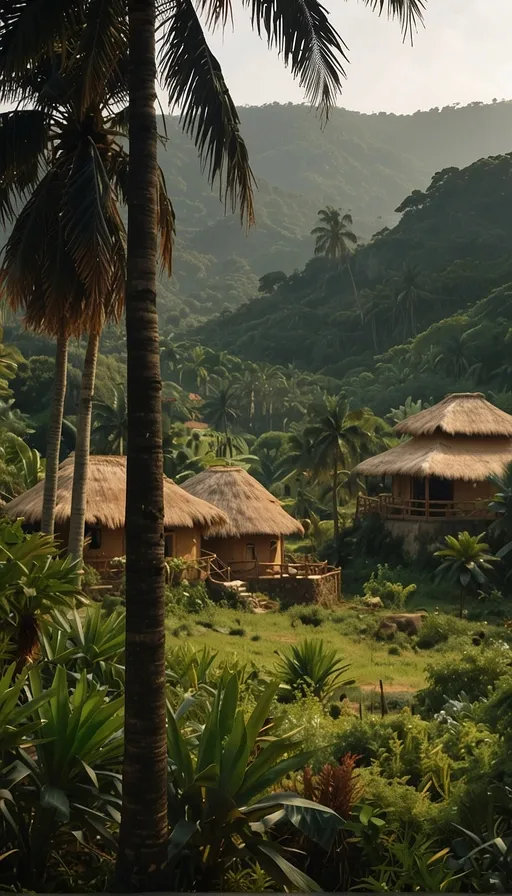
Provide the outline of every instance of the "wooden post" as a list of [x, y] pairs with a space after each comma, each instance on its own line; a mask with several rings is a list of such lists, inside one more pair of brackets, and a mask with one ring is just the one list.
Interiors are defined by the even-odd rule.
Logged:
[[429, 518], [429, 509], [430, 511], [429, 503], [430, 499], [429, 492], [429, 477], [425, 477], [425, 512], [426, 518]]
[[361, 722], [363, 719], [362, 699], [363, 698], [360, 698], [359, 703], [359, 718]]
[[387, 706], [384, 693], [383, 682], [382, 680], [379, 680], [380, 693], [381, 711], [381, 716], [384, 717], [388, 712]]

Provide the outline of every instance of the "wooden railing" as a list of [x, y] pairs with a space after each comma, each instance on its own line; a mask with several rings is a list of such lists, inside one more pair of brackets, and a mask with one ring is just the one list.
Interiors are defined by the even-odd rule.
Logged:
[[446, 501], [410, 499], [404, 499], [399, 501], [389, 494], [383, 494], [376, 496], [358, 495], [356, 517], [364, 517], [375, 513], [385, 518], [404, 519], [490, 519], [494, 516], [488, 507], [488, 502], [484, 500], [468, 501]]

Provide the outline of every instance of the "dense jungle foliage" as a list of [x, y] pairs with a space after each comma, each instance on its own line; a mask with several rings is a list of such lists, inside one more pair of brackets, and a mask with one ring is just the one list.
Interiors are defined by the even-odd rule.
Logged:
[[274, 104], [240, 109], [241, 126], [259, 188], [256, 198], [256, 226], [247, 237], [235, 216], [228, 214], [203, 178], [192, 142], [182, 135], [175, 118], [166, 117], [165, 124], [168, 140], [160, 150], [160, 160], [176, 212], [177, 228], [173, 278], [161, 282], [160, 296], [162, 317], [169, 311], [183, 322], [234, 308], [257, 294], [258, 278], [268, 271], [281, 270], [288, 274], [303, 267], [311, 256], [310, 233], [318, 208], [329, 203], [352, 210], [357, 235], [366, 240], [385, 225], [392, 226], [397, 220], [394, 209], [413, 188], [426, 189], [433, 173], [452, 165], [463, 167], [481, 157], [507, 152], [512, 145], [512, 104], [503, 101], [490, 105], [475, 103], [463, 108], [448, 107], [401, 116], [384, 113], [366, 115], [344, 109], [334, 109], [328, 124], [323, 130], [307, 106]]

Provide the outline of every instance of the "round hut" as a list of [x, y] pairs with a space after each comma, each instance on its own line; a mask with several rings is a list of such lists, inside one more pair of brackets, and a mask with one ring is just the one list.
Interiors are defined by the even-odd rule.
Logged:
[[300, 523], [289, 515], [273, 495], [243, 469], [231, 466], [220, 466], [209, 468], [183, 483], [182, 488], [195, 497], [214, 505], [226, 515], [228, 521], [215, 524], [201, 537], [204, 550], [212, 553], [239, 575], [249, 575], [258, 564], [282, 564], [284, 560], [284, 537], [289, 536], [301, 536], [305, 533]]
[[449, 395], [435, 406], [405, 419], [395, 426], [396, 434], [408, 437], [394, 447], [359, 464], [355, 471], [367, 477], [391, 477], [391, 492], [372, 498], [360, 495], [358, 503], [359, 516], [376, 511], [387, 520], [403, 520], [407, 523], [473, 520], [489, 519], [488, 504], [495, 490], [488, 477], [501, 474], [512, 459], [512, 417], [494, 406], [480, 393], [460, 393]]
[[[86, 501], [86, 546], [84, 552], [84, 562], [101, 570], [110, 560], [125, 555], [126, 456], [102, 456], [90, 455]], [[166, 556], [177, 556], [193, 561], [200, 559], [202, 534], [212, 526], [226, 525], [227, 519], [221, 510], [187, 493], [164, 476], [164, 502], [165, 550]], [[55, 523], [55, 537], [63, 546], [67, 545], [68, 540], [74, 465], [74, 458], [72, 454], [59, 467]], [[25, 525], [38, 529], [41, 522], [44, 484], [43, 479], [35, 486], [6, 504], [2, 512], [12, 519], [23, 518]]]

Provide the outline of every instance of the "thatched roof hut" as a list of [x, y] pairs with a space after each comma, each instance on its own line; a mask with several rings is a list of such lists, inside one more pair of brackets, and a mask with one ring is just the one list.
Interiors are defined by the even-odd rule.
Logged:
[[[126, 456], [101, 456], [91, 455], [89, 461], [86, 512], [86, 524], [113, 530], [123, 529], [125, 524], [126, 468]], [[222, 510], [186, 492], [164, 476], [164, 524], [166, 529], [207, 529], [212, 526], [227, 525], [228, 521]], [[3, 513], [14, 519], [22, 517], [29, 526], [41, 524], [44, 481], [40, 481], [32, 488], [8, 503], [3, 509]], [[70, 516], [74, 465], [74, 457], [70, 456], [59, 467], [55, 524], [63, 526], [69, 523]]]
[[357, 472], [366, 476], [379, 477], [386, 476], [437, 477], [450, 480], [485, 481], [491, 474], [500, 475], [507, 464], [512, 461], [512, 440], [493, 438], [487, 440], [483, 443], [481, 439], [468, 438], [463, 441], [428, 437], [419, 437], [408, 440], [381, 454], [363, 461], [356, 468]]
[[506, 466], [512, 459], [512, 417], [489, 403], [481, 393], [462, 393], [449, 395], [435, 406], [410, 417], [394, 426], [397, 433], [411, 435], [410, 439], [374, 457], [365, 460], [356, 467], [356, 472], [368, 476], [379, 476], [436, 477], [449, 480], [484, 481], [492, 474], [501, 474]]
[[242, 538], [246, 536], [271, 536], [280, 538], [288, 536], [305, 534], [301, 524], [287, 513], [273, 495], [243, 469], [231, 466], [220, 466], [209, 468], [185, 482], [182, 487], [188, 493], [221, 509], [228, 518], [228, 522], [220, 522], [209, 527], [208, 538]]
[[427, 436], [444, 434], [452, 436], [458, 435], [484, 437], [512, 437], [512, 417], [488, 402], [482, 393], [455, 393], [447, 396], [440, 402], [434, 406], [409, 417], [394, 426], [397, 433], [415, 436]]

